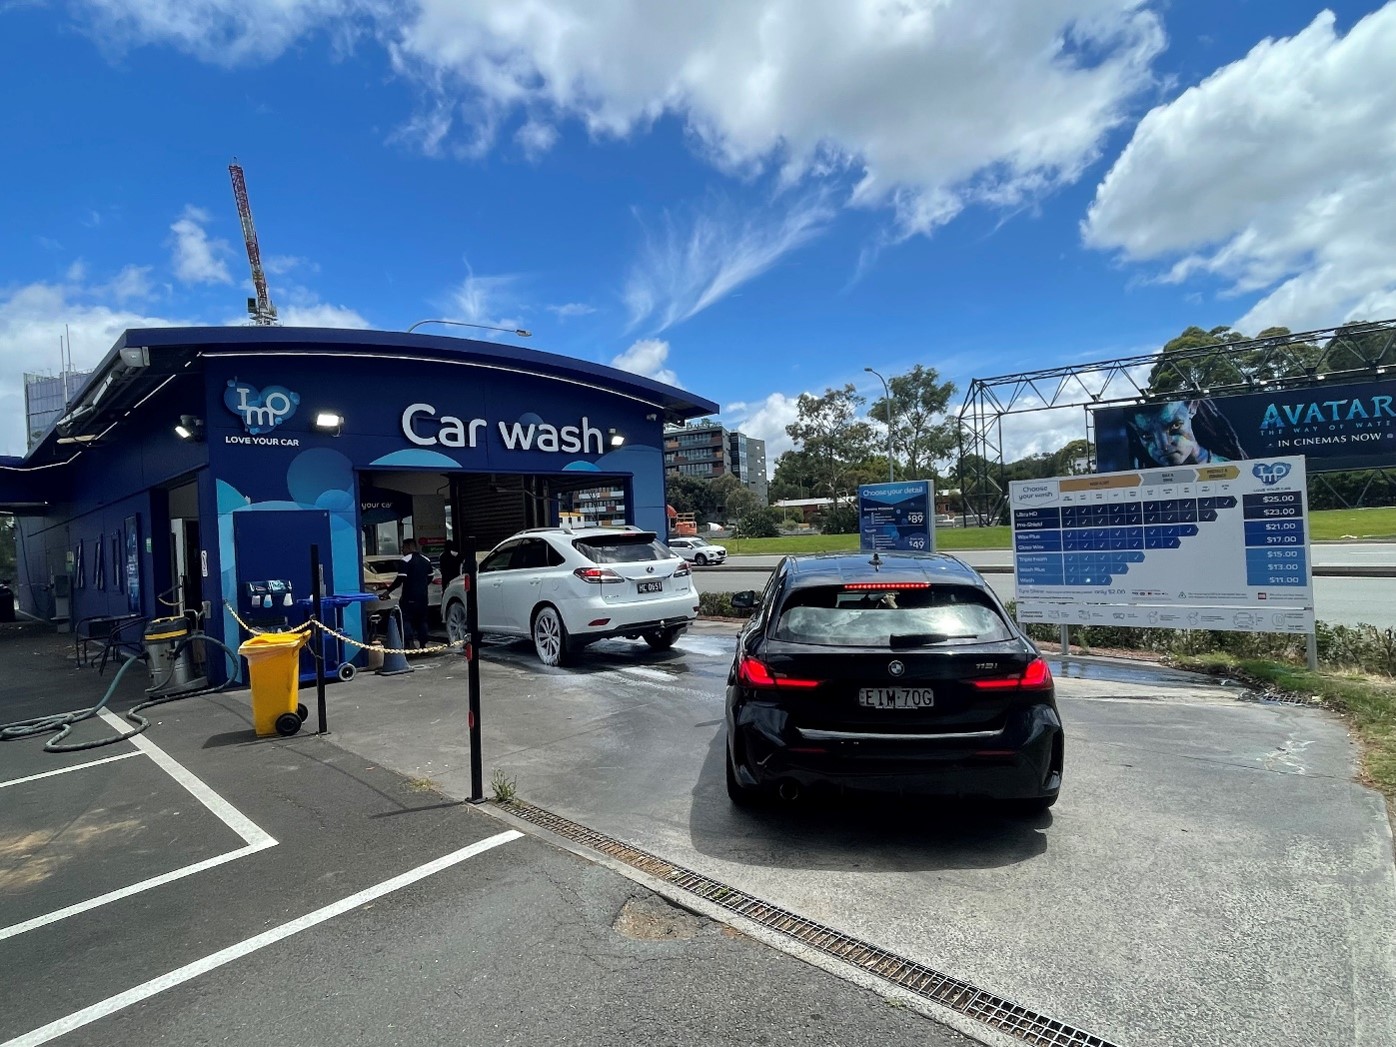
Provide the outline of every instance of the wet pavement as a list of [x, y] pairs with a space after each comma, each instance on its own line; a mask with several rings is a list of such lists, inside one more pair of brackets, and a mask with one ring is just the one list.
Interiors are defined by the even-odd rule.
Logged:
[[[484, 767], [513, 781], [522, 799], [1120, 1044], [1162, 1047], [1178, 1044], [1269, 1045], [1280, 1027], [1292, 1042], [1376, 1046], [1396, 1042], [1396, 882], [1390, 830], [1381, 797], [1353, 782], [1354, 752], [1341, 722], [1321, 710], [1235, 700], [1238, 689], [1132, 663], [1071, 659], [1058, 674], [1058, 693], [1068, 734], [1064, 796], [1050, 816], [1021, 822], [988, 810], [911, 800], [794, 804], [751, 813], [731, 809], [722, 787], [723, 689], [736, 629], [704, 622], [667, 653], [620, 641], [594, 645], [574, 669], [546, 670], [523, 643], [489, 643], [482, 661]], [[331, 711], [335, 742], [461, 796], [469, 789], [463, 662], [453, 657], [418, 663], [414, 674], [334, 690]]]

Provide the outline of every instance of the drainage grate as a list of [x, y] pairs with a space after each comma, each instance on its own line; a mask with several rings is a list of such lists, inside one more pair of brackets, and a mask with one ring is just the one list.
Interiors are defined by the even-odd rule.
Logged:
[[675, 864], [534, 805], [516, 799], [498, 805], [517, 817], [645, 872], [709, 902], [891, 982], [908, 991], [1016, 1037], [1035, 1047], [1116, 1047], [1112, 1042], [1052, 1019], [967, 983], [761, 900], [738, 889]]

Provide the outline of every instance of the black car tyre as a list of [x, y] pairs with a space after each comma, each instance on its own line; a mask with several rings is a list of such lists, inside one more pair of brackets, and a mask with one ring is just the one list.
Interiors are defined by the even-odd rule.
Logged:
[[566, 627], [558, 611], [550, 605], [544, 605], [535, 614], [532, 629], [532, 635], [537, 655], [542, 663], [551, 667], [560, 667], [566, 664], [572, 648]]
[[465, 606], [460, 602], [453, 599], [447, 609], [445, 616], [446, 631], [450, 642], [456, 644], [464, 642], [467, 638], [467, 616]]
[[706, 566], [708, 563], [708, 557], [704, 554], [701, 553], [696, 555], [695, 562], [698, 566]]
[[1049, 797], [1045, 797], [1008, 801], [1007, 809], [1010, 814], [1027, 817], [1043, 814], [1056, 804], [1059, 795], [1055, 794]]
[[742, 785], [737, 777], [735, 767], [729, 749], [726, 753], [725, 764], [726, 790], [732, 805], [742, 808], [751, 808], [760, 804], [763, 796], [759, 788]]
[[673, 646], [680, 634], [680, 628], [675, 627], [665, 629], [655, 630], [642, 634], [644, 640], [651, 649], [658, 651], [668, 650]]

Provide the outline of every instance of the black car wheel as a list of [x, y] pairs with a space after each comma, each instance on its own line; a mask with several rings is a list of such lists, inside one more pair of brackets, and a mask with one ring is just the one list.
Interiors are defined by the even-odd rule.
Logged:
[[665, 629], [655, 630], [642, 634], [644, 640], [650, 648], [657, 651], [668, 650], [673, 646], [680, 634], [680, 629], [676, 627]]
[[749, 808], [757, 806], [764, 797], [758, 788], [743, 785], [738, 779], [730, 751], [728, 749], [725, 760], [726, 787], [729, 798], [733, 805], [742, 808]]
[[695, 558], [695, 563], [699, 566], [706, 566], [708, 563], [708, 558], [705, 554], [699, 553]]
[[1044, 797], [1010, 801], [1006, 805], [1009, 814], [1025, 817], [1037, 816], [1045, 813], [1056, 804], [1059, 795], [1055, 794], [1049, 797]]

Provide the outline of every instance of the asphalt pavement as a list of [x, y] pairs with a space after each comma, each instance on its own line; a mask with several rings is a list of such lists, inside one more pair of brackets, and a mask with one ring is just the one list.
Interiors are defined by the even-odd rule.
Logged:
[[[874, 805], [800, 804], [752, 813], [731, 809], [722, 787], [722, 690], [734, 640], [730, 623], [703, 623], [668, 653], [621, 641], [596, 644], [573, 669], [546, 670], [523, 643], [489, 643], [482, 661], [484, 767], [514, 780], [521, 798], [743, 891], [1122, 1045], [1268, 1047], [1281, 1029], [1288, 1043], [1374, 1047], [1396, 1043], [1396, 886], [1390, 829], [1381, 797], [1353, 782], [1354, 752], [1341, 721], [1317, 709], [1236, 700], [1237, 689], [1146, 667], [1074, 661], [1055, 669], [1068, 740], [1066, 786], [1053, 815], [1029, 822], [970, 807], [897, 800]], [[334, 693], [335, 741], [458, 796], [469, 790], [463, 664], [445, 657], [420, 663], [414, 675]]]
[[[323, 737], [253, 739], [246, 692], [165, 705], [139, 740], [63, 757], [42, 752], [40, 739], [0, 744], [0, 1044], [284, 1045], [565, 1044], [749, 1045], [759, 1042], [958, 1047], [971, 1042], [895, 999], [890, 1000], [669, 903], [628, 877], [503, 823]], [[1, 722], [59, 711], [94, 702], [107, 681], [72, 667], [64, 638], [10, 630], [0, 632]], [[370, 677], [332, 692], [336, 711], [360, 697], [400, 693], [422, 675], [389, 681]], [[418, 722], [419, 745], [449, 742], [442, 724]], [[113, 725], [97, 718], [83, 723], [74, 738], [112, 737]], [[132, 676], [117, 700], [120, 708], [139, 700], [142, 681]]]

